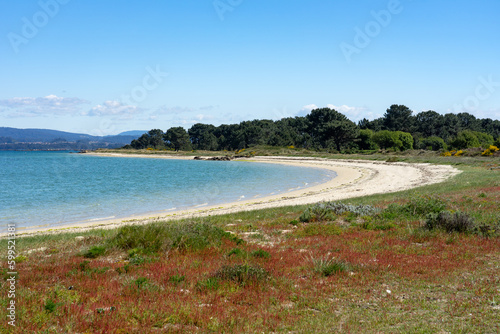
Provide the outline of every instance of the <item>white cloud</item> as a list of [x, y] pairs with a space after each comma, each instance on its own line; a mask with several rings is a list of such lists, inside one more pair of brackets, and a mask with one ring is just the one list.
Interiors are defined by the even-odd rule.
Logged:
[[94, 107], [89, 110], [82, 113], [82, 115], [87, 116], [114, 116], [129, 117], [140, 112], [145, 110], [136, 106], [122, 104], [121, 102], [117, 101], [106, 101]]
[[301, 112], [305, 112], [305, 111], [309, 112], [313, 110], [318, 108], [319, 107], [315, 104], [308, 104], [310, 105], [306, 105], [301, 108]]
[[89, 101], [74, 97], [67, 98], [65, 97], [59, 97], [55, 95], [50, 95], [43, 97], [16, 97], [9, 99], [0, 100], [0, 105], [9, 108], [2, 111], [8, 110], [13, 111], [10, 115], [16, 117], [20, 116], [65, 115], [78, 114], [82, 104], [88, 104]]

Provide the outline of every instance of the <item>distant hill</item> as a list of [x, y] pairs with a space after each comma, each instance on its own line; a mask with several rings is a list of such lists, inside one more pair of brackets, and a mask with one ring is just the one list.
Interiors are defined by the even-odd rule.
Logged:
[[106, 136], [94, 136], [86, 134], [65, 132], [63, 131], [44, 129], [21, 129], [6, 127], [0, 127], [0, 150], [55, 150], [62, 149], [75, 150], [105, 148], [114, 148], [123, 146], [140, 137], [145, 131], [129, 131], [118, 134], [120, 135]]
[[120, 136], [136, 136], [138, 138], [149, 131], [150, 130], [132, 130], [130, 131], [126, 131], [119, 134], [117, 135]]

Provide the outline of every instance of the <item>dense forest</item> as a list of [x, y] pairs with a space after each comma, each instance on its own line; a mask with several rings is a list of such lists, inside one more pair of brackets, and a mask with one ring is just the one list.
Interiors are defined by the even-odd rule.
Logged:
[[442, 115], [434, 111], [426, 111], [413, 115], [413, 111], [403, 105], [392, 105], [385, 113], [383, 117], [371, 121], [364, 119], [356, 124], [341, 113], [333, 109], [323, 108], [313, 110], [306, 116], [284, 118], [278, 121], [268, 120], [244, 121], [238, 124], [223, 124], [219, 126], [197, 123], [187, 130], [181, 127], [172, 127], [165, 132], [159, 129], [153, 129], [123, 148], [143, 149], [147, 148], [183, 150], [233, 151], [260, 145], [301, 148], [345, 152], [356, 152], [383, 149], [394, 150], [424, 149], [436, 151], [450, 149], [456, 150], [477, 147], [487, 148], [491, 145], [500, 145], [500, 120], [479, 119], [468, 113], [449, 114]]

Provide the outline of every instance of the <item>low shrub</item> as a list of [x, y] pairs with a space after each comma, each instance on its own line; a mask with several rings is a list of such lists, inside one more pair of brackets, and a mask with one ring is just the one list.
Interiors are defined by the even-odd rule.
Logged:
[[299, 218], [299, 220], [303, 222], [318, 221], [331, 220], [335, 219], [336, 215], [341, 215], [348, 212], [353, 214], [357, 216], [368, 216], [373, 215], [379, 212], [379, 209], [376, 208], [369, 205], [356, 205], [346, 204], [342, 202], [326, 202], [322, 203], [316, 204], [307, 208]]
[[443, 229], [447, 232], [469, 232], [473, 230], [475, 226], [474, 220], [469, 216], [465, 213], [459, 212], [452, 213], [448, 211], [442, 211], [438, 213], [432, 213], [428, 215], [426, 222], [426, 228], [430, 230], [435, 229]]
[[238, 265], [224, 266], [217, 271], [212, 277], [219, 280], [228, 281], [233, 281], [241, 285], [243, 285], [249, 282], [255, 282], [262, 281], [268, 279], [270, 275], [264, 268], [257, 266], [246, 264], [242, 265]]
[[148, 282], [148, 279], [145, 277], [140, 277], [133, 281], [134, 285], [136, 285], [138, 289], [139, 289], [146, 286]]
[[169, 278], [169, 282], [171, 282], [175, 284], [178, 284], [184, 281], [185, 281], [185, 276], [183, 275], [174, 275]]
[[210, 277], [210, 278], [196, 282], [196, 289], [200, 291], [209, 290], [217, 290], [219, 287], [220, 286], [219, 281], [218, 279], [214, 277]]
[[86, 258], [96, 258], [101, 255], [103, 255], [106, 251], [106, 247], [104, 246], [93, 246], [86, 252], [85, 252], [83, 256]]
[[337, 260], [334, 258], [330, 258], [327, 256], [323, 256], [318, 258], [311, 257], [311, 264], [312, 262], [314, 272], [326, 277], [330, 276], [334, 274], [352, 270], [352, 266], [346, 262], [341, 260]]
[[368, 222], [366, 221], [361, 224], [361, 226], [362, 228], [368, 230], [388, 230], [397, 227], [394, 223], [388, 222]]
[[269, 252], [265, 251], [261, 249], [254, 251], [250, 254], [254, 257], [261, 258], [269, 258], [270, 256]]
[[57, 306], [57, 305], [53, 300], [49, 299], [45, 302], [44, 308], [47, 313], [53, 313], [55, 310]]
[[242, 250], [238, 248], [235, 248], [233, 249], [228, 253], [228, 257], [230, 257], [234, 255], [235, 256], [243, 256], [245, 255], [245, 251]]
[[408, 203], [402, 205], [394, 203], [389, 205], [386, 209], [381, 212], [379, 216], [386, 219], [392, 220], [397, 218], [401, 218], [401, 216], [408, 216], [412, 218], [416, 216], [425, 216], [431, 213], [438, 213], [446, 209], [447, 204], [441, 199], [437, 197], [431, 196], [414, 196], [410, 198]]

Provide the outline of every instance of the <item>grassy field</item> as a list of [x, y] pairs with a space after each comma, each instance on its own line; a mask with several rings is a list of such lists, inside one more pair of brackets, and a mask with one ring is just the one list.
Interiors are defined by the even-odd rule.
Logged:
[[[500, 174], [498, 158], [466, 157], [437, 157], [433, 155], [398, 155], [397, 159], [412, 162], [452, 163], [462, 170], [461, 174], [443, 183], [402, 192], [351, 199], [340, 204], [286, 207], [195, 219], [105, 230], [17, 238], [16, 328], [9, 326], [5, 316], [0, 325], [0, 332], [7, 333], [367, 333], [500, 333]], [[7, 277], [7, 240], [1, 240], [3, 276]], [[7, 315], [7, 280], [2, 280], [2, 308]], [[364, 155], [333, 156], [319, 152], [312, 155], [336, 158], [368, 158]], [[388, 159], [387, 155], [376, 155], [369, 158]]]

